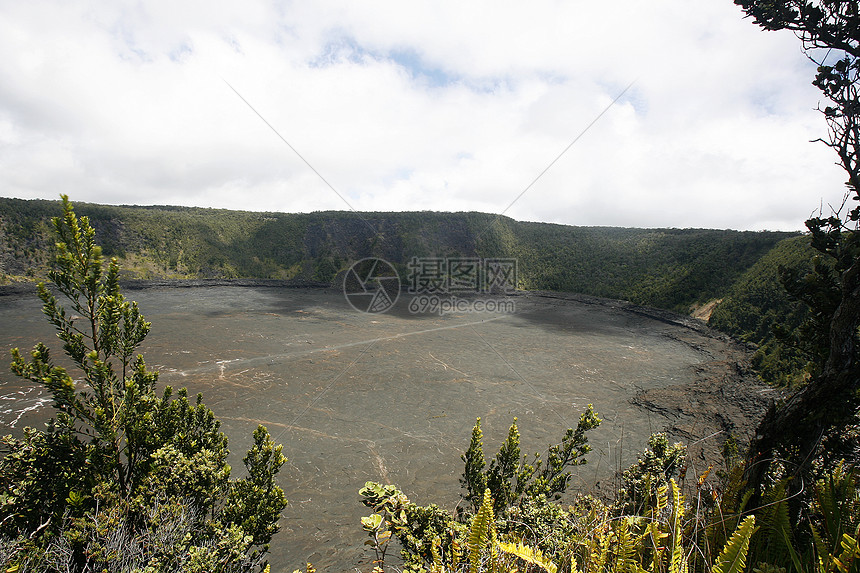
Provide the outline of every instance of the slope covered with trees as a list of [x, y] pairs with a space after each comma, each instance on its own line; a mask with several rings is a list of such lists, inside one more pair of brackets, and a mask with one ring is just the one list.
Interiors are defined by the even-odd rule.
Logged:
[[809, 312], [806, 306], [787, 292], [780, 278], [787, 271], [799, 275], [811, 272], [816, 251], [812, 247], [807, 236], [785, 239], [748, 269], [728, 290], [719, 305], [714, 308], [709, 321], [711, 326], [757, 346], [752, 365], [765, 381], [783, 386], [795, 387], [803, 383], [809, 376], [810, 357], [804, 355], [797, 343], [797, 330], [807, 318]]
[[[570, 226], [521, 222], [482, 213], [363, 213], [323, 212], [307, 214], [260, 213], [177, 207], [125, 207], [79, 204], [77, 210], [90, 218], [107, 256], [117, 256], [129, 278], [250, 278], [303, 279], [329, 282], [355, 260], [372, 256], [388, 260], [404, 270], [411, 257], [516, 257], [521, 288], [566, 291], [619, 299], [686, 312], [691, 304], [722, 296], [736, 279], [789, 233], [685, 229], [637, 229]], [[0, 199], [0, 270], [8, 280], [44, 275], [48, 262], [45, 254], [51, 244], [49, 219], [59, 206], [55, 201]]]

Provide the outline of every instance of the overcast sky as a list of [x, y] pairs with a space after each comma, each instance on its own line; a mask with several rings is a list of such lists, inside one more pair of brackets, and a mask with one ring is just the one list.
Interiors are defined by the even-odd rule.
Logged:
[[[815, 71], [792, 34], [759, 31], [730, 0], [662, 0], [489, 2], [435, 1], [175, 2], [0, 1], [0, 197], [55, 198], [66, 192], [73, 200], [114, 204], [170, 204], [281, 212], [332, 210], [385, 211], [418, 210], [503, 212], [514, 219], [584, 225], [795, 230], [821, 204], [835, 203], [842, 196], [844, 178], [829, 148], [809, 141], [826, 135], [826, 124], [815, 108], [822, 98], [811, 84]], [[583, 135], [520, 198], [515, 200], [579, 134]]]

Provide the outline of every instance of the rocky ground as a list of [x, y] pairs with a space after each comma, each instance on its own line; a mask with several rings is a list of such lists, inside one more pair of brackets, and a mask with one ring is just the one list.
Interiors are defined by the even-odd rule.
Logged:
[[688, 444], [688, 451], [694, 460], [702, 461], [702, 466], [719, 463], [721, 446], [730, 435], [744, 445], [752, 436], [758, 423], [773, 402], [781, 397], [780, 391], [761, 383], [749, 367], [749, 352], [735, 343], [713, 338], [705, 351], [719, 357], [695, 367], [696, 382], [639, 392], [631, 401], [641, 408], [660, 414], [669, 421], [668, 430], [672, 435]]
[[702, 469], [722, 463], [721, 449], [728, 436], [734, 437], [743, 447], [752, 436], [759, 422], [771, 405], [785, 397], [783, 390], [769, 386], [761, 381], [749, 365], [753, 348], [707, 326], [706, 322], [700, 319], [663, 310], [639, 306], [624, 302], [577, 295], [552, 295], [586, 303], [609, 307], [652, 318], [682, 328], [673, 330], [664, 334], [712, 358], [694, 367], [695, 381], [676, 385], [639, 391], [631, 400], [631, 404], [667, 419], [666, 431], [675, 439], [686, 443], [693, 463]]

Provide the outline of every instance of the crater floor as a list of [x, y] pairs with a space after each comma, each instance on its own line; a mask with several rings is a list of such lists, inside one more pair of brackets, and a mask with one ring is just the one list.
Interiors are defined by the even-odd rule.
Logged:
[[[622, 303], [550, 293], [520, 293], [512, 297], [514, 312], [411, 315], [405, 296], [385, 315], [355, 312], [338, 290], [217, 286], [189, 288], [157, 288], [127, 291], [127, 298], [137, 301], [154, 328], [141, 349], [150, 368], [160, 370], [160, 383], [200, 392], [230, 438], [234, 476], [243, 470], [241, 462], [257, 424], [265, 424], [290, 460], [279, 476], [290, 502], [272, 545], [272, 571], [291, 571], [309, 561], [322, 570], [348, 570], [369, 557], [359, 519], [366, 509], [359, 502], [358, 489], [368, 480], [395, 483], [416, 503], [434, 503], [453, 508], [458, 499], [461, 459], [477, 416], [481, 416], [487, 457], [494, 454], [514, 417], [518, 418], [524, 452], [542, 452], [576, 424], [582, 411], [591, 403], [604, 421], [589, 437], [594, 450], [577, 475], [576, 487], [612, 492], [614, 471], [631, 463], [651, 432], [665, 430], [691, 445], [690, 471], [703, 471], [729, 431], [744, 439], [768, 404], [768, 393], [748, 372], [746, 350], [695, 321]], [[58, 357], [61, 349], [34, 296], [0, 296], [0, 349], [28, 349], [40, 340], [50, 344]], [[51, 414], [46, 392], [14, 377], [5, 366], [0, 373], [0, 431], [18, 433], [24, 425], [40, 426]]]

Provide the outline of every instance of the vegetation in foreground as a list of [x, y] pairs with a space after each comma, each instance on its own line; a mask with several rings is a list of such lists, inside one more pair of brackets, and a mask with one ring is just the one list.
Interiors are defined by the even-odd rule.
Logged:
[[[64, 197], [64, 216], [55, 219], [58, 242], [57, 268], [50, 274], [55, 290], [39, 285], [45, 313], [57, 330], [66, 355], [86, 383], [75, 383], [64, 367], [56, 366], [45, 344], [36, 345], [29, 360], [14, 351], [12, 371], [50, 389], [57, 416], [44, 431], [28, 429], [23, 439], [3, 438], [4, 455], [0, 463], [0, 560], [8, 571], [251, 571], [265, 569], [265, 555], [286, 500], [274, 480], [285, 459], [262, 426], [254, 434], [255, 443], [244, 460], [249, 476], [231, 481], [224, 433], [199, 396], [193, 405], [183, 390], [155, 395], [156, 373], [148, 371], [141, 355], [133, 354], [150, 329], [136, 305], [123, 299], [115, 260], [105, 266], [88, 219], [78, 217]], [[751, 458], [744, 463], [728, 449], [726, 470], [686, 479], [685, 448], [660, 434], [653, 435], [638, 462], [620, 475], [622, 487], [612, 502], [579, 494], [566, 496], [573, 469], [584, 463], [590, 449], [586, 435], [601, 422], [590, 406], [545, 457], [522, 455], [516, 419], [498, 453], [486, 463], [479, 418], [464, 456], [462, 504], [452, 513], [435, 506], [416, 506], [395, 486], [368, 482], [360, 493], [373, 512], [361, 521], [381, 570], [392, 541], [398, 540], [405, 570], [417, 571], [544, 570], [548, 571], [685, 573], [691, 571], [733, 573], [750, 569], [760, 572], [791, 570], [852, 573], [860, 569], [860, 472], [829, 461], [817, 450], [811, 459], [819, 463], [803, 468], [790, 443], [764, 474], [747, 471], [762, 462]], [[68, 310], [61, 305], [56, 292], [66, 298]], [[835, 423], [836, 434], [847, 426]], [[816, 371], [825, 376], [826, 364]]]
[[[743, 469], [727, 448], [727, 470], [715, 471], [712, 466], [702, 475], [686, 481], [686, 450], [682, 444], [672, 444], [664, 434], [654, 434], [636, 463], [624, 471], [615, 500], [606, 501], [578, 493], [564, 503], [556, 500], [564, 493], [568, 464], [543, 466], [520, 455], [516, 420], [498, 453], [486, 465], [483, 454], [479, 419], [464, 459], [461, 502], [453, 514], [434, 505], [418, 506], [396, 487], [368, 481], [359, 493], [372, 513], [360, 521], [375, 554], [374, 571], [392, 570], [389, 544], [396, 539], [401, 549], [397, 568], [410, 572], [545, 571], [551, 573], [738, 573], [745, 570], [757, 573], [813, 572], [852, 573], [860, 570], [860, 473], [839, 463], [822, 473], [803, 496], [803, 512], [792, 515], [786, 487], [791, 477], [782, 477], [767, 487], [764, 505], [749, 507], [750, 493]], [[573, 451], [569, 465], [580, 465], [588, 449], [585, 433], [600, 421], [590, 409], [584, 413], [576, 430], [570, 430], [560, 445], [551, 447], [548, 459], [558, 461], [552, 452]], [[545, 480], [547, 473], [559, 479]], [[566, 449], [575, 441], [578, 447]]]
[[[15, 348], [12, 369], [16, 374], [50, 390], [55, 416], [43, 431], [28, 427], [22, 440], [7, 435], [0, 442], [0, 563], [8, 573], [55, 571], [185, 571], [194, 572], [258, 570], [265, 565], [265, 556], [286, 500], [275, 478], [285, 459], [262, 425], [254, 432], [254, 443], [244, 459], [248, 476], [231, 480], [226, 435], [200, 395], [190, 401], [185, 390], [156, 392], [157, 373], [148, 370], [142, 356], [134, 353], [151, 329], [135, 303], [126, 301], [119, 289], [119, 267], [113, 259], [106, 266], [87, 217], [78, 218], [64, 196], [64, 215], [53, 220], [58, 235], [56, 268], [50, 275], [54, 289], [38, 285], [45, 315], [55, 327], [65, 354], [82, 380], [76, 382], [66, 368], [56, 365], [46, 344], [37, 344], [27, 359]], [[54, 290], [64, 297], [68, 309], [58, 300]]]

